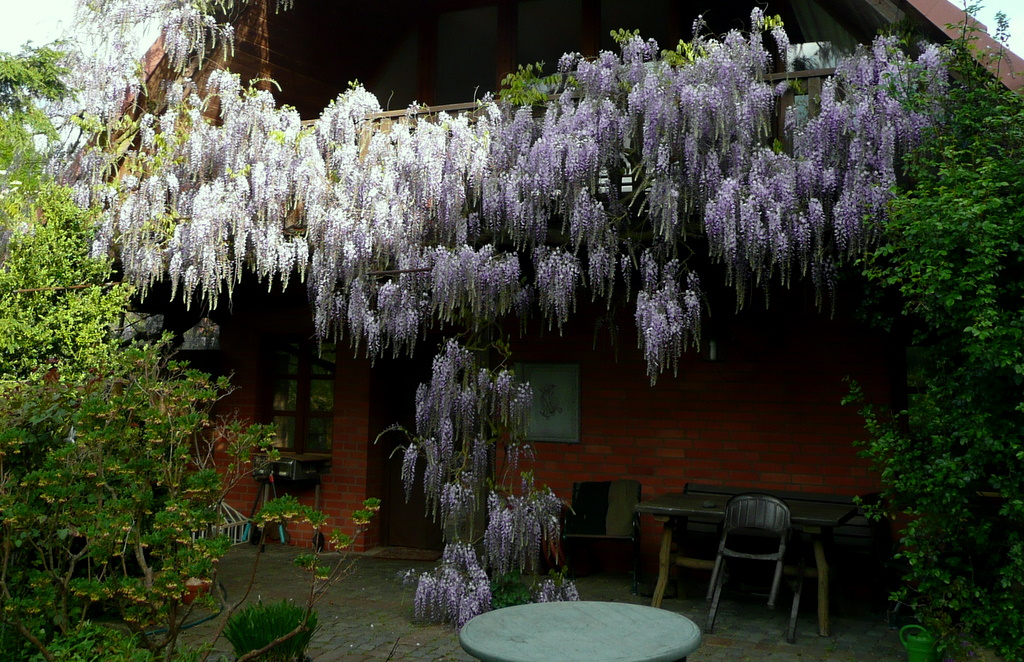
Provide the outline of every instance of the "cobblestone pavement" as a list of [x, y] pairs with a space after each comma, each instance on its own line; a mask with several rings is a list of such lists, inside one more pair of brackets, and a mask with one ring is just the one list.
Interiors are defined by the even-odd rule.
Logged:
[[[418, 573], [433, 567], [432, 563], [378, 559], [361, 555], [352, 557], [351, 573], [330, 589], [317, 606], [321, 625], [308, 652], [315, 662], [406, 660], [473, 660], [459, 648], [456, 633], [449, 627], [416, 622], [412, 617], [413, 587], [405, 586], [398, 575], [410, 569]], [[785, 633], [788, 617], [788, 593], [784, 593], [776, 610], [768, 609], [762, 600], [724, 594], [714, 634], [705, 634], [700, 649], [689, 657], [690, 662], [737, 662], [741, 661], [802, 662], [821, 660], [836, 662], [897, 662], [907, 659], [895, 630], [888, 628], [883, 616], [884, 605], [871, 606], [864, 600], [845, 599], [840, 593], [833, 601], [832, 634], [828, 637], [818, 637], [813, 590], [805, 590], [795, 644], [786, 643]], [[309, 590], [308, 575], [291, 564], [299, 549], [270, 544], [262, 556], [247, 600], [304, 600]], [[582, 599], [648, 603], [650, 599], [631, 594], [628, 574], [599, 573], [577, 580]], [[238, 544], [222, 561], [218, 579], [231, 602], [240, 598], [251, 575], [257, 547]], [[663, 607], [683, 614], [702, 626], [707, 613], [699, 577], [687, 583], [687, 599], [665, 599]], [[209, 642], [215, 635], [223, 615], [184, 631], [183, 643]], [[216, 642], [211, 660], [233, 660], [229, 644], [222, 638]], [[553, 652], [551, 660], [558, 660], [557, 652]]]

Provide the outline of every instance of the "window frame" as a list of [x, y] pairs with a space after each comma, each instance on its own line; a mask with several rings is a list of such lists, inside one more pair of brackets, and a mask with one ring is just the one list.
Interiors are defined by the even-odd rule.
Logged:
[[[336, 343], [319, 343], [314, 340], [291, 337], [269, 338], [265, 352], [267, 363], [266, 374], [265, 421], [275, 427], [273, 445], [281, 452], [295, 455], [312, 454], [328, 454], [332, 452], [334, 436], [334, 420], [337, 407], [337, 378]], [[317, 383], [329, 383], [328, 395], [330, 402], [327, 408], [316, 408], [314, 398]], [[291, 445], [284, 445], [288, 439], [282, 439], [280, 423], [284, 419], [291, 419]], [[320, 436], [324, 438], [323, 445], [316, 444], [310, 436], [316, 421], [321, 422]], [[334, 350], [333, 359], [324, 359], [322, 350], [329, 346]], [[326, 361], [327, 365], [322, 372], [316, 370], [317, 364]], [[281, 354], [290, 356], [282, 370]], [[293, 386], [287, 386], [282, 390], [279, 385], [285, 382], [292, 382]], [[283, 393], [285, 398], [285, 406], [278, 400]]]

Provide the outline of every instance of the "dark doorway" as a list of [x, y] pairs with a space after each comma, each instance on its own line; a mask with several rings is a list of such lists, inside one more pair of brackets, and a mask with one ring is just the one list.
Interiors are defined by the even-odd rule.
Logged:
[[[441, 527], [426, 510], [426, 500], [423, 491], [422, 477], [418, 475], [408, 499], [401, 476], [403, 449], [409, 440], [400, 432], [390, 432], [376, 441], [382, 452], [378, 455], [384, 463], [382, 472], [384, 497], [381, 516], [381, 544], [387, 546], [440, 550], [443, 546]], [[415, 393], [419, 384], [430, 379], [432, 352], [418, 348], [415, 358], [406, 358], [378, 360], [375, 366], [372, 390], [375, 428], [380, 430], [397, 423], [411, 432], [415, 430]]]

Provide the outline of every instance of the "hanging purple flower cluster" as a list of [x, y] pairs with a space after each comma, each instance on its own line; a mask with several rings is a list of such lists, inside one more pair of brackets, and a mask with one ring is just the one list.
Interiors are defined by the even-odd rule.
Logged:
[[415, 594], [414, 613], [420, 618], [435, 622], [449, 622], [459, 629], [475, 616], [490, 610], [492, 597], [489, 579], [486, 572], [481, 568], [472, 545], [467, 543], [449, 543], [445, 548], [441, 561], [435, 569], [420, 576]]
[[922, 44], [920, 57], [912, 62], [897, 46], [896, 37], [881, 37], [856, 57], [844, 59], [822, 89], [819, 113], [800, 126], [791, 126], [794, 166], [788, 167], [789, 191], [799, 204], [793, 204], [796, 223], [780, 229], [793, 238], [788, 242], [799, 257], [802, 272], [809, 271], [819, 288], [829, 287], [833, 264], [829, 251], [848, 256], [860, 255], [878, 239], [895, 191], [898, 157], [918, 143], [924, 130], [935, 123], [938, 105], [911, 107], [903, 102], [915, 88], [925, 90], [937, 101], [945, 92], [944, 60], [938, 46]]
[[581, 599], [577, 588], [574, 582], [555, 578], [545, 578], [536, 588], [533, 592], [532, 597], [533, 601], [538, 603], [544, 602], [577, 601]]
[[[404, 455], [403, 478], [414, 477], [418, 460], [423, 462], [423, 482], [428, 508], [447, 530], [463, 521], [468, 495], [483, 495], [498, 438], [505, 444], [505, 458], [511, 467], [517, 466], [522, 455], [532, 452], [522, 438], [527, 416], [532, 400], [532, 392], [507, 369], [488, 369], [478, 364], [479, 356], [454, 340], [449, 340], [434, 359], [432, 380], [418, 388], [416, 396], [416, 432]], [[404, 481], [408, 490], [413, 480]]]
[[671, 260], [663, 264], [654, 257], [650, 250], [643, 254], [641, 261], [641, 273], [644, 285], [637, 296], [636, 320], [639, 331], [639, 343], [643, 350], [653, 384], [657, 375], [671, 365], [674, 373], [677, 368], [677, 360], [688, 344], [699, 344], [700, 317], [702, 312], [700, 283], [695, 273], [688, 273], [685, 291], [680, 288], [680, 265], [678, 260]]
[[[933, 48], [913, 62], [885, 40], [846, 60], [822, 94], [818, 116], [789, 124], [785, 137], [771, 135], [779, 88], [766, 80], [772, 59], [761, 38], [764, 26], [783, 49], [788, 38], [755, 9], [750, 33], [731, 32], [719, 39], [699, 35], [689, 46], [689, 58], [662, 58], [653, 42], [634, 38], [623, 43], [621, 56], [605, 52], [592, 61], [570, 54], [560, 64], [572, 86], [536, 119], [530, 109], [508, 109], [487, 101], [471, 115], [408, 116], [383, 131], [366, 117], [381, 109], [374, 97], [358, 87], [340, 96], [307, 128], [292, 109], [277, 107], [269, 93], [244, 89], [234, 75], [212, 72], [203, 97], [185, 81], [169, 90], [166, 111], [139, 120], [137, 148], [119, 156], [120, 178], [109, 180], [114, 157], [98, 148], [79, 159], [78, 199], [105, 210], [95, 249], [119, 254], [128, 279], [144, 288], [165, 277], [187, 298], [213, 301], [249, 271], [269, 283], [296, 275], [306, 280], [320, 337], [349, 335], [369, 356], [411, 350], [425, 329], [441, 323], [477, 328], [509, 315], [526, 316], [534, 307], [559, 329], [572, 314], [580, 287], [611, 302], [618, 285], [630, 297], [626, 256], [648, 254], [657, 262], [635, 302], [638, 332], [652, 377], [676, 364], [679, 354], [699, 332], [701, 305], [697, 276], [675, 260], [682, 243], [706, 241], [709, 255], [724, 264], [741, 306], [751, 288], [808, 271], [821, 292], [830, 290], [837, 263], [870, 247], [884, 219], [899, 156], [932, 120], [932, 108], [907, 109], [904, 92], [915, 87], [942, 94], [943, 64]], [[204, 43], [194, 22], [179, 30], [195, 48]], [[790, 153], [772, 147], [777, 137], [793, 145]], [[216, 122], [203, 114], [217, 108]]]
[[488, 521], [483, 540], [488, 566], [497, 576], [526, 567], [529, 561], [540, 558], [541, 545], [544, 540], [559, 540], [561, 535], [561, 520], [564, 503], [548, 488], [540, 489], [535, 486], [532, 472], [524, 472], [519, 494], [501, 494], [492, 490], [488, 498]]
[[[563, 502], [547, 488], [536, 486], [531, 472], [522, 472], [518, 492], [505, 479], [516, 471], [523, 457], [532, 458], [532, 450], [522, 437], [532, 398], [530, 388], [517, 380], [514, 373], [502, 368], [488, 369], [479, 364], [486, 353], [473, 351], [450, 339], [435, 358], [431, 382], [418, 387], [416, 402], [416, 432], [410, 439], [403, 456], [402, 477], [408, 495], [421, 465], [428, 510], [439, 519], [446, 542], [445, 558], [437, 569], [420, 577], [415, 613], [422, 618], [451, 622], [460, 626], [483, 608], [481, 582], [487, 579], [481, 566], [498, 575], [525, 568], [531, 559], [539, 559], [542, 540], [559, 540]], [[482, 537], [483, 562], [477, 558], [474, 545], [481, 537], [475, 528], [486, 505], [486, 527]], [[492, 472], [492, 465], [499, 459], [506, 465], [504, 471]], [[575, 590], [565, 587], [565, 596]], [[544, 595], [556, 595], [549, 589]]]
[[580, 278], [580, 270], [577, 258], [571, 253], [558, 249], [550, 249], [544, 246], [537, 246], [533, 252], [535, 264], [535, 281], [538, 297], [538, 303], [542, 313], [549, 320], [549, 324], [554, 323], [560, 330], [575, 309], [575, 294]]

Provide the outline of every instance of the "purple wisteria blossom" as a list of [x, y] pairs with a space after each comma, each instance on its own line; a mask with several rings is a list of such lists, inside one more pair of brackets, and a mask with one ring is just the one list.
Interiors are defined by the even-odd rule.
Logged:
[[[443, 524], [448, 544], [440, 567], [421, 578], [415, 606], [420, 616], [461, 624], [490, 605], [486, 572], [522, 568], [543, 537], [557, 537], [558, 499], [529, 480], [509, 484], [533, 452], [523, 438], [531, 391], [510, 369], [487, 359], [508, 350], [487, 335], [513, 317], [523, 320], [538, 313], [560, 331], [573, 314], [581, 288], [615, 306], [636, 297], [634, 320], [650, 378], [677, 368], [682, 351], [698, 343], [704, 308], [700, 277], [682, 257], [699, 250], [722, 265], [742, 307], [752, 290], [808, 275], [820, 294], [833, 290], [838, 266], [870, 249], [881, 236], [901, 157], [937, 119], [937, 103], [906, 104], [911, 93], [941, 99], [946, 83], [942, 51], [927, 45], [915, 61], [883, 37], [843, 61], [825, 85], [811, 117], [790, 113], [783, 134], [775, 135], [775, 106], [794, 84], [769, 81], [774, 58], [788, 51], [786, 32], [755, 8], [748, 31], [709, 37], [697, 22], [694, 40], [664, 59], [655, 43], [636, 37], [590, 60], [571, 53], [558, 62], [568, 92], [550, 103], [542, 116], [486, 99], [472, 115], [424, 114], [416, 108], [385, 127], [370, 118], [382, 105], [361, 86], [341, 93], [312, 124], [227, 71], [197, 69], [204, 56], [232, 39], [231, 29], [184, 0], [91, 0], [82, 7], [104, 20], [82, 23], [111, 38], [99, 58], [74, 56], [70, 85], [83, 91], [59, 110], [92, 131], [56, 173], [73, 184], [76, 202], [101, 211], [93, 252], [118, 257], [125, 279], [144, 291], [163, 279], [189, 304], [214, 305], [245, 276], [281, 288], [297, 277], [307, 288], [318, 338], [345, 337], [369, 358], [412, 351], [431, 328], [484, 342], [443, 342], [434, 360], [432, 379], [416, 391], [416, 425], [401, 462], [407, 492], [421, 472], [429, 510]], [[134, 19], [158, 21], [177, 78], [163, 90], [163, 105], [145, 109], [139, 70], [123, 38]], [[571, 583], [541, 585], [537, 600], [576, 598]], [[508, 470], [495, 478], [493, 466], [500, 457]]]
[[498, 575], [522, 569], [532, 560], [540, 558], [541, 545], [543, 540], [559, 540], [561, 532], [561, 517], [564, 504], [550, 489], [539, 489], [535, 486], [532, 474], [527, 472], [522, 475], [522, 484], [518, 494], [501, 494], [491, 490], [488, 500], [488, 523], [483, 540], [489, 568]]
[[533, 602], [545, 602], [577, 601], [581, 598], [574, 582], [555, 579], [553, 578], [546, 578], [533, 590]]
[[420, 576], [415, 595], [414, 612], [417, 617], [436, 622], [449, 622], [459, 629], [475, 616], [490, 610], [492, 597], [488, 575], [480, 565], [472, 545], [455, 541], [446, 545], [442, 558], [437, 568]]
[[[522, 569], [538, 558], [543, 540], [559, 540], [563, 502], [549, 489], [536, 486], [530, 472], [521, 472], [519, 485], [510, 485], [506, 478], [518, 470], [521, 461], [532, 459], [532, 449], [524, 439], [526, 416], [532, 400], [529, 388], [510, 369], [482, 367], [478, 353], [452, 340], [447, 342], [435, 359], [432, 380], [417, 389], [416, 430], [405, 449], [401, 473], [408, 494], [420, 470], [429, 511], [439, 520], [447, 543], [444, 560], [436, 570], [421, 577], [416, 602], [416, 614], [423, 618], [450, 622], [459, 627], [472, 616], [489, 608], [489, 587], [485, 595], [486, 569], [495, 576]], [[482, 536], [475, 528], [486, 511], [486, 526]], [[475, 542], [482, 541], [482, 558], [476, 558]], [[492, 466], [500, 460], [505, 468], [492, 473]]]
[[[271, 286], [296, 276], [306, 282], [319, 337], [348, 337], [371, 358], [385, 351], [410, 352], [426, 330], [443, 324], [475, 329], [537, 308], [551, 326], [562, 327], [574, 311], [578, 288], [589, 287], [593, 298], [631, 297], [632, 257], [650, 251], [663, 271], [689, 237], [706, 238], [709, 257], [721, 262], [742, 306], [751, 290], [807, 273], [821, 292], [831, 291], [837, 266], [873, 245], [885, 220], [900, 157], [935, 118], [935, 107], [905, 105], [908, 91], [925, 89], [938, 99], [945, 83], [942, 56], [931, 46], [913, 61], [885, 38], [844, 61], [823, 91], [816, 116], [790, 122], [783, 137], [792, 151], [776, 149], [772, 130], [776, 103], [787, 87], [766, 80], [773, 61], [761, 30], [770, 30], [772, 47], [783, 53], [789, 37], [755, 9], [749, 34], [733, 31], [715, 39], [701, 32], [689, 45], [689, 59], [663, 60], [654, 43], [637, 38], [626, 40], [620, 56], [606, 51], [594, 60], [568, 55], [559, 65], [574, 84], [538, 118], [528, 109], [505, 108], [490, 100], [472, 115], [422, 117], [415, 112], [381, 131], [367, 117], [381, 108], [376, 99], [358, 86], [337, 97], [312, 126], [304, 127], [294, 110], [277, 106], [269, 92], [247, 89], [229, 72], [211, 71], [201, 92], [185, 78], [168, 88], [166, 109], [138, 119], [139, 147], [122, 155], [121, 178], [110, 180], [111, 155], [88, 149], [77, 162], [76, 199], [104, 210], [94, 251], [119, 254], [126, 278], [144, 289], [166, 277], [187, 301], [214, 301], [250, 272]], [[637, 326], [652, 377], [673, 366], [700, 328], [699, 290], [666, 275], [638, 292]], [[176, 3], [165, 14], [168, 35], [194, 50], [225, 37], [190, 8]], [[137, 84], [125, 79], [118, 89], [82, 93], [96, 117], [114, 117]], [[204, 112], [213, 106], [220, 110], [214, 122]]]
[[698, 344], [702, 306], [699, 278], [693, 272], [687, 274], [685, 289], [681, 284], [681, 267], [678, 260], [671, 260], [662, 266], [649, 251], [642, 256], [641, 267], [644, 286], [637, 295], [636, 320], [640, 332], [639, 341], [648, 365], [648, 371], [653, 385], [658, 374], [670, 367], [676, 372], [678, 358], [689, 343]]

